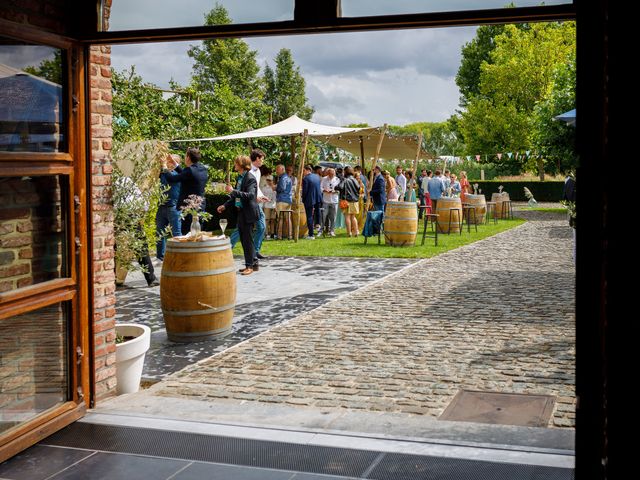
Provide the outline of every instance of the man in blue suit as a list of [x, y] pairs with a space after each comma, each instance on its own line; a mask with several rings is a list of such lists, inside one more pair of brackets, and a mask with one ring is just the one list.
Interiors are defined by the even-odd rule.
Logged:
[[387, 201], [386, 194], [386, 189], [385, 180], [381, 173], [381, 168], [377, 165], [374, 170], [374, 177], [372, 187], [370, 193], [373, 204], [373, 210], [379, 211], [383, 211]]
[[302, 184], [302, 201], [305, 207], [305, 211], [307, 219], [308, 229], [308, 234], [307, 239], [314, 239], [314, 211], [318, 215], [323, 201], [319, 175], [312, 174], [312, 168], [309, 164], [304, 167], [304, 176]]
[[[208, 179], [208, 171], [206, 167], [200, 163], [201, 157], [199, 149], [190, 147], [186, 150], [185, 161], [186, 166], [184, 169], [179, 166], [175, 166], [176, 175], [166, 177], [166, 181], [170, 184], [180, 183], [180, 191], [177, 205], [178, 211], [184, 204], [185, 199], [192, 195], [196, 195], [204, 198], [200, 210], [202, 211], [206, 210], [206, 200], [204, 194], [205, 186]], [[191, 215], [188, 215], [183, 221], [181, 226], [183, 236], [189, 233], [191, 225]]]

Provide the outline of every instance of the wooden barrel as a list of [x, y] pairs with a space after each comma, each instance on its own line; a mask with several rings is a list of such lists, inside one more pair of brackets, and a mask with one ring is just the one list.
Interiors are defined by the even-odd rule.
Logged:
[[294, 201], [291, 208], [293, 211], [293, 216], [292, 221], [294, 230], [299, 225], [299, 238], [307, 236], [308, 229], [307, 226], [307, 220], [305, 208], [303, 203], [298, 204], [296, 201]]
[[[475, 220], [477, 224], [483, 223], [486, 215], [486, 200], [484, 195], [465, 194], [465, 202], [470, 205], [474, 206], [475, 214]], [[470, 222], [474, 222], [474, 217], [472, 213], [469, 217]]]
[[161, 303], [168, 339], [177, 342], [191, 342], [214, 339], [227, 335], [231, 330], [236, 298], [236, 271], [229, 238], [221, 238], [197, 242], [179, 241], [175, 239], [168, 239], [165, 257], [162, 270], [160, 288]]
[[501, 193], [493, 193], [492, 196], [491, 201], [496, 203], [495, 210], [495, 216], [498, 218], [502, 218], [502, 209], [503, 205], [502, 202], [506, 200], [510, 200], [509, 194], [506, 192]]
[[[439, 233], [448, 233], [452, 232], [457, 233], [460, 231], [460, 224], [462, 220], [462, 208], [461, 199], [458, 197], [442, 197], [437, 200], [437, 207], [435, 213], [439, 215], [437, 223]], [[454, 209], [458, 210], [458, 214], [452, 213], [450, 209]], [[449, 232], [449, 226], [450, 218], [453, 214], [451, 221], [451, 229]]]
[[387, 201], [384, 217], [384, 228], [385, 244], [395, 246], [414, 246], [416, 239], [418, 223], [416, 203], [411, 202]]

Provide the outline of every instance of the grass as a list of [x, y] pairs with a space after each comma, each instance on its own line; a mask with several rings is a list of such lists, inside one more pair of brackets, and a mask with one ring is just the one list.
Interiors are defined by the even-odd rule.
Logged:
[[520, 207], [517, 209], [525, 211], [532, 211], [550, 213], [567, 213], [567, 209], [565, 208], [554, 208], [534, 207]]
[[[384, 244], [384, 236], [381, 237], [381, 244], [377, 245], [377, 237], [370, 237], [366, 246], [363, 238], [360, 234], [357, 238], [348, 238], [344, 229], [338, 230], [335, 237], [319, 237], [314, 240], [301, 239], [296, 243], [292, 240], [269, 240], [263, 242], [261, 253], [266, 256], [309, 256], [332, 257], [362, 257], [385, 258], [429, 258], [447, 251], [494, 235], [522, 224], [525, 220], [516, 218], [512, 220], [500, 220], [497, 224], [479, 225], [477, 234], [473, 226], [469, 234], [465, 225], [462, 235], [457, 233], [449, 235], [443, 234], [438, 236], [438, 247], [434, 246], [434, 238], [426, 238], [424, 247], [420, 245], [422, 236], [423, 223], [419, 222], [419, 233], [415, 247], [392, 247]], [[238, 242], [234, 250], [234, 254], [242, 255], [241, 246]]]

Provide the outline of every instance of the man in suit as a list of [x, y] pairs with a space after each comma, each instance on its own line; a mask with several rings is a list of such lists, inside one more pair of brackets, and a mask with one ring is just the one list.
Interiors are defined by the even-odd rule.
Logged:
[[250, 172], [252, 167], [252, 163], [250, 158], [246, 156], [238, 156], [234, 161], [234, 168], [240, 174], [235, 189], [228, 185], [225, 188], [231, 197], [225, 204], [218, 207], [216, 212], [221, 213], [229, 208], [234, 207], [238, 210], [238, 218], [237, 222], [240, 239], [243, 248], [245, 263], [245, 268], [240, 270], [241, 274], [246, 276], [251, 274], [259, 269], [252, 236], [253, 227], [260, 217], [260, 210], [257, 203], [258, 189], [257, 179]]
[[[166, 177], [168, 184], [180, 183], [180, 194], [178, 198], [177, 209], [184, 205], [184, 200], [191, 195], [196, 195], [204, 198], [200, 210], [206, 210], [206, 200], [204, 194], [205, 186], [208, 179], [208, 172], [206, 167], [200, 163], [201, 157], [199, 149], [191, 147], [187, 149], [185, 157], [185, 169], [176, 164], [175, 169], [176, 175]], [[190, 231], [192, 217], [189, 214], [183, 221], [181, 226], [182, 234], [185, 235]]]
[[305, 211], [307, 219], [308, 229], [308, 234], [307, 239], [314, 239], [314, 214], [319, 215], [320, 209], [322, 206], [322, 193], [320, 181], [320, 177], [318, 175], [312, 174], [312, 168], [309, 164], [304, 167], [304, 177], [302, 183], [302, 200], [305, 207]]
[[373, 204], [373, 210], [383, 211], [387, 201], [386, 194], [386, 189], [385, 180], [381, 173], [381, 168], [377, 165], [374, 170], [374, 177], [370, 193]]

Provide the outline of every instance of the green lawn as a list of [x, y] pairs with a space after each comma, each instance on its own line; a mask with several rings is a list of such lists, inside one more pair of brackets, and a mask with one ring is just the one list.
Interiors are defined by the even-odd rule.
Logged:
[[[458, 247], [467, 244], [480, 240], [510, 229], [522, 224], [526, 220], [519, 219], [501, 220], [497, 224], [479, 225], [477, 234], [473, 226], [469, 234], [465, 224], [463, 234], [438, 235], [438, 246], [436, 247], [432, 238], [427, 238], [424, 246], [420, 246], [423, 226], [419, 223], [419, 234], [416, 247], [394, 247], [385, 245], [383, 235], [379, 246], [377, 242], [377, 237], [370, 237], [366, 246], [363, 238], [360, 234], [357, 238], [348, 238], [344, 229], [338, 230], [334, 238], [324, 238], [320, 237], [313, 240], [300, 239], [297, 243], [287, 240], [268, 240], [263, 242], [261, 253], [266, 256], [312, 256], [335, 257], [416, 258], [428, 258]], [[233, 252], [237, 255], [242, 255], [241, 246], [238, 242]]]

